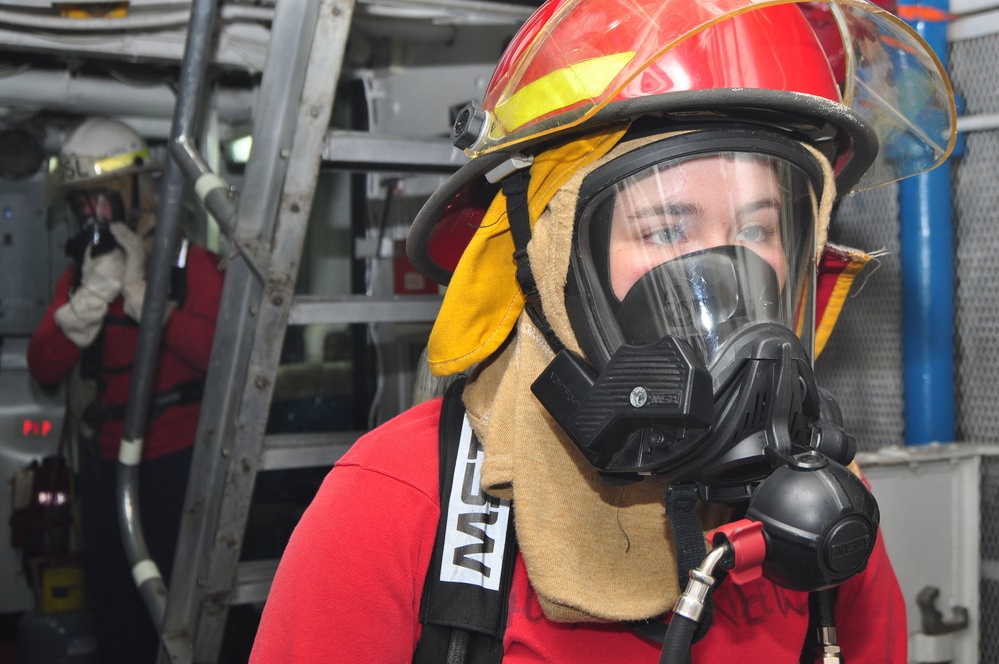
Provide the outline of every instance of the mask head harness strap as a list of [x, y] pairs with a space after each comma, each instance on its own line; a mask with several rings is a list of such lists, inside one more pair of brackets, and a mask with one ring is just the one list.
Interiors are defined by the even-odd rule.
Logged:
[[543, 312], [540, 295], [530, 264], [527, 247], [531, 237], [531, 230], [528, 201], [528, 189], [530, 181], [530, 170], [521, 168], [515, 171], [501, 181], [502, 190], [507, 202], [507, 212], [515, 249], [513, 257], [517, 265], [516, 272], [516, 279], [525, 299], [525, 308], [535, 326], [542, 332], [553, 351], [557, 353], [565, 347], [557, 337]]
[[[139, 181], [140, 173], [136, 172], [131, 176], [132, 194], [131, 208], [129, 212], [128, 224], [133, 230], [137, 230], [141, 213], [140, 206], [140, 190]], [[141, 159], [137, 158], [137, 162], [141, 164]]]

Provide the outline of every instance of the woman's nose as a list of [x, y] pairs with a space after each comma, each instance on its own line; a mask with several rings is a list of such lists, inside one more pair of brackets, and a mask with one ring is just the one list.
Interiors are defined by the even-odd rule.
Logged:
[[696, 234], [694, 243], [698, 249], [707, 249], [736, 243], [735, 238], [730, 231], [731, 224], [726, 220], [714, 220], [701, 224]]

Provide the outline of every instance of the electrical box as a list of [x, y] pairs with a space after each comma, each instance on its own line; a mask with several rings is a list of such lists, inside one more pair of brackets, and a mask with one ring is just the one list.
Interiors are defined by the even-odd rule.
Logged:
[[[905, 596], [910, 645], [910, 662], [944, 661], [956, 664], [976, 664], [979, 660], [979, 637], [988, 627], [982, 620], [990, 611], [980, 605], [980, 586], [982, 578], [980, 505], [982, 501], [980, 478], [983, 459], [995, 457], [999, 450], [996, 446], [957, 443], [883, 448], [877, 452], [858, 454], [858, 462], [879, 504], [881, 515], [881, 529], [889, 556]], [[923, 627], [923, 610], [919, 605], [920, 593], [929, 585], [939, 590], [936, 608], [946, 622], [953, 622], [957, 610], [967, 613], [967, 626], [940, 634], [925, 634]]]
[[44, 202], [44, 178], [38, 178], [14, 182], [0, 182], [0, 299], [0, 336], [30, 335], [38, 324], [52, 298], [56, 280], [68, 263], [63, 250], [69, 230], [64, 222], [51, 223]]

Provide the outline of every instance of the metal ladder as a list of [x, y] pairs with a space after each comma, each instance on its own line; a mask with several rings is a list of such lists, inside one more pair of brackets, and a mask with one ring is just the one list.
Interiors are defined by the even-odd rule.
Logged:
[[[162, 613], [159, 663], [209, 663], [218, 660], [229, 606], [264, 601], [278, 561], [239, 562], [256, 476], [261, 471], [333, 464], [363, 432], [266, 435], [266, 428], [286, 326], [319, 323], [421, 322], [434, 320], [440, 302], [437, 296], [396, 298], [295, 296], [295, 282], [321, 163], [368, 169], [456, 169], [455, 150], [445, 141], [378, 137], [365, 132], [329, 131], [331, 113], [355, 6], [354, 0], [286, 0], [275, 4], [268, 59], [261, 81], [252, 129], [253, 147], [239, 196], [208, 170], [179, 124], [190, 123], [177, 110], [170, 153], [234, 247], [227, 268], [174, 566]], [[201, 85], [197, 69], [204, 66], [205, 35], [188, 35], [179, 99], [192, 98], [195, 106]], [[528, 18], [531, 7], [462, 0], [423, 0], [400, 3]], [[192, 31], [198, 11], [208, 16], [215, 11], [211, 0], [192, 3]], [[359, 0], [368, 3], [401, 4], [395, 0]], [[210, 18], [198, 30], [211, 32]]]
[[[268, 465], [262, 452], [267, 413], [294, 291], [295, 281], [333, 99], [354, 6], [352, 0], [301, 0], [276, 3], [267, 65], [262, 77], [253, 130], [254, 144], [231, 229], [233, 243], [241, 252], [228, 264], [202, 408], [177, 551], [162, 627], [161, 662], [212, 662], [217, 659], [229, 604], [233, 601], [241, 544], [256, 473]], [[240, 585], [255, 587], [258, 594], [267, 589], [264, 573], [258, 569], [240, 573]], [[349, 442], [344, 440], [323, 450], [330, 456]], [[306, 449], [309, 444], [286, 440], [286, 447]]]

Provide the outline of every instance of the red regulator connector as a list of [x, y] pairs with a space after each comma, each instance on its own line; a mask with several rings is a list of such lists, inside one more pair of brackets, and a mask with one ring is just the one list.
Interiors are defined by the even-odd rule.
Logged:
[[741, 585], [759, 578], [762, 574], [762, 566], [766, 553], [766, 546], [761, 522], [743, 519], [722, 526], [708, 533], [708, 538], [715, 547], [721, 546], [727, 543], [732, 553], [721, 564], [728, 572], [734, 582]]

